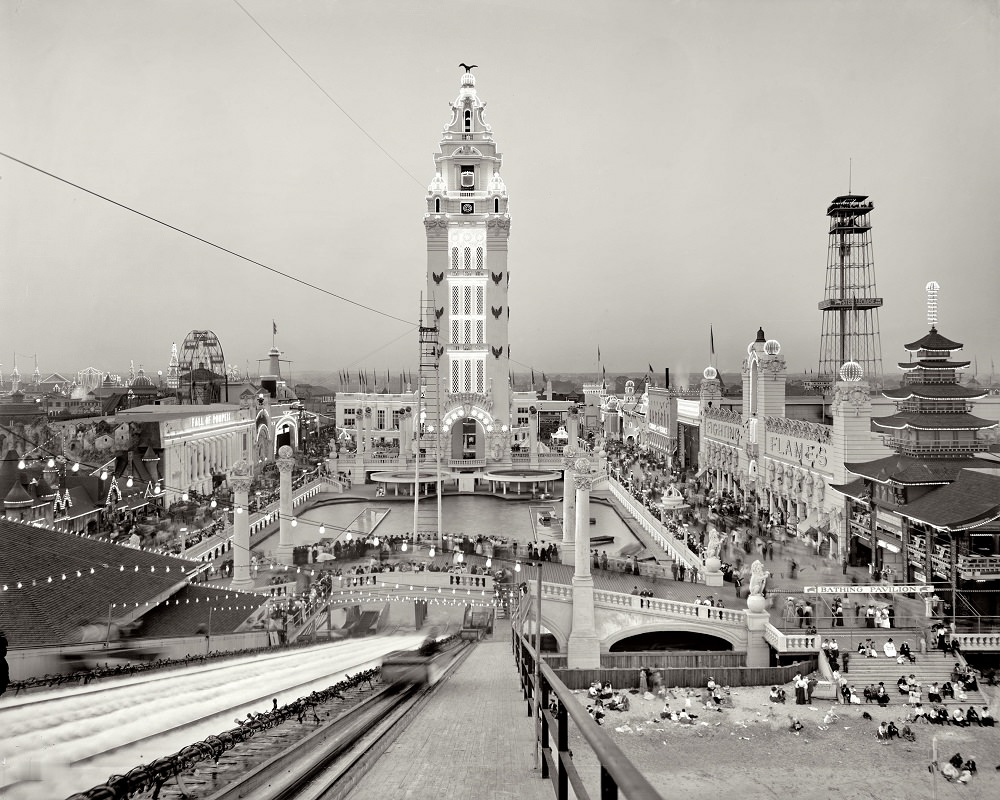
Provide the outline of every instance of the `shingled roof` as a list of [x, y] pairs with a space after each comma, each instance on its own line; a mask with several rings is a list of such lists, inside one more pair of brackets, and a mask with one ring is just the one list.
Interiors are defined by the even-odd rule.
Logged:
[[268, 599], [264, 596], [252, 593], [237, 592], [221, 587], [188, 585], [173, 595], [167, 603], [158, 606], [143, 616], [138, 635], [145, 637], [191, 636], [208, 632], [209, 612], [211, 607], [211, 635], [234, 633], [248, 617]]
[[907, 505], [905, 515], [939, 528], [954, 530], [977, 526], [1000, 518], [1000, 467], [962, 469], [955, 481], [947, 486], [931, 491]]
[[863, 463], [845, 464], [846, 469], [852, 473], [883, 483], [896, 483], [902, 485], [937, 484], [949, 483], [955, 480], [961, 470], [967, 468], [985, 468], [996, 466], [994, 462], [976, 458], [938, 459], [922, 459], [899, 455], [890, 455], [880, 459]]
[[188, 561], [0, 518], [0, 630], [4, 630], [12, 648], [49, 645], [68, 642], [83, 622], [107, 621], [110, 611], [113, 619], [117, 619], [181, 588], [187, 581], [185, 573], [198, 566]]
[[944, 351], [953, 351], [962, 349], [963, 344], [950, 340], [938, 333], [936, 327], [932, 327], [928, 333], [919, 340], [904, 345], [905, 350], [909, 352], [915, 352], [919, 350]]

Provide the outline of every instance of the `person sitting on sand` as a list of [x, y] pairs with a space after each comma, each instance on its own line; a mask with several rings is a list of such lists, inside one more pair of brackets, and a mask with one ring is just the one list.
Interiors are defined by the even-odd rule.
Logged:
[[883, 646], [883, 651], [886, 657], [894, 659], [897, 654], [895, 645], [892, 638], [890, 637]]
[[784, 703], [786, 696], [784, 689], [772, 684], [769, 693], [769, 700], [773, 703]]
[[795, 717], [790, 717], [790, 721], [789, 732], [797, 732], [803, 730], [803, 725], [800, 720]]
[[995, 721], [987, 706], [983, 706], [979, 714], [979, 724], [983, 727], [995, 727]]
[[889, 703], [889, 696], [885, 688], [884, 683], [880, 682], [876, 690], [876, 700], [880, 707], [886, 707]]
[[670, 719], [672, 718], [672, 714], [669, 703], [666, 703], [660, 713], [660, 718], [663, 720]]
[[900, 734], [900, 738], [906, 741], [911, 743], [916, 741], [916, 736], [908, 726], [904, 725], [904, 726]]
[[962, 727], [967, 727], [969, 724], [966, 719], [964, 712], [959, 708], [955, 708], [950, 720], [952, 724]]
[[607, 700], [611, 699], [614, 693], [612, 686], [610, 682], [606, 682], [600, 692], [600, 696], [602, 700]]
[[876, 732], [876, 738], [879, 740], [887, 743], [889, 741], [888, 730], [888, 725], [886, 721], [880, 722]]
[[966, 712], [965, 717], [966, 721], [968, 725], [977, 724], [975, 725], [981, 726], [980, 720], [979, 716], [974, 707], [970, 705]]
[[629, 698], [623, 693], [620, 692], [616, 694], [607, 702], [606, 707], [610, 710], [626, 712], [629, 711]]

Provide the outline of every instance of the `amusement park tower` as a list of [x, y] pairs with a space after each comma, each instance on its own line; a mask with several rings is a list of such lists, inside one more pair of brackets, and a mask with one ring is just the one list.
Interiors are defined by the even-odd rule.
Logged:
[[[491, 126], [484, 121], [485, 104], [477, 95], [475, 78], [469, 67], [462, 75], [459, 94], [451, 104], [451, 117], [443, 131], [435, 161], [435, 173], [426, 194], [427, 286], [421, 322], [421, 380], [423, 423], [439, 429], [444, 458], [481, 458], [510, 452], [509, 323], [507, 249], [510, 223], [507, 190], [500, 174], [502, 155], [498, 153]], [[430, 347], [438, 348], [440, 377], [435, 379]]]
[[869, 216], [874, 207], [867, 196], [851, 194], [835, 198], [826, 211], [830, 221], [825, 296], [818, 306], [823, 315], [818, 376], [813, 385], [826, 391], [838, 380], [838, 372], [844, 363], [855, 362], [860, 366], [864, 380], [873, 388], [881, 388], [883, 381], [878, 312], [883, 302], [876, 294]]

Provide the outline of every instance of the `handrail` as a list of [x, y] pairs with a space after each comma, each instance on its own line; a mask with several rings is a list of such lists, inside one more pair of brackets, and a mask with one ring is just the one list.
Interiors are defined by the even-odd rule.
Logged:
[[685, 563], [687, 567], [696, 569], [700, 572], [704, 569], [701, 559], [689, 549], [685, 542], [679, 542], [671, 535], [664, 535], [664, 526], [658, 521], [654, 523], [652, 516], [643, 508], [636, 505], [636, 501], [614, 477], [608, 475], [608, 483], [610, 491], [625, 507], [633, 517], [647, 533], [651, 535], [660, 547], [674, 559]]
[[[534, 673], [537, 654], [521, 634], [514, 632], [512, 639], [515, 659], [519, 668], [524, 699], [529, 700], [528, 713], [532, 714], [537, 696], [540, 700], [536, 732], [542, 755], [541, 776], [552, 781], [557, 800], [570, 800], [569, 784], [577, 800], [588, 800], [592, 797], [617, 798], [620, 789], [629, 800], [663, 800], [662, 796], [581, 706], [573, 694], [542, 659], [538, 662], [539, 688], [534, 686]], [[569, 745], [569, 723], [571, 719], [600, 764], [600, 787], [597, 795], [589, 792], [573, 760]], [[550, 731], [554, 727], [557, 746], [553, 752], [550, 741]], [[558, 700], [555, 714], [549, 707], [552, 694]]]

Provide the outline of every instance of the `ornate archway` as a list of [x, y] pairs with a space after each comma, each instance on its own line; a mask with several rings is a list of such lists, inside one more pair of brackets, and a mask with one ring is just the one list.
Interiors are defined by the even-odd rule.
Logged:
[[446, 457], [452, 460], [503, 460], [509, 450], [511, 434], [507, 425], [498, 423], [492, 414], [492, 402], [487, 396], [478, 394], [448, 395], [449, 402], [442, 415], [442, 440]]

